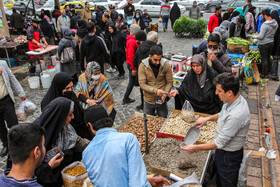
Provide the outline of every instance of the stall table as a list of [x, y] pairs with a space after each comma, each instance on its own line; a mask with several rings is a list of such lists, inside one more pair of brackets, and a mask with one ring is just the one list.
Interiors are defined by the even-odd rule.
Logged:
[[21, 44], [19, 42], [18, 44], [10, 47], [0, 46], [0, 49], [4, 49], [6, 53], [6, 55], [8, 62], [10, 69], [11, 67], [11, 65], [8, 52], [8, 49], [12, 49], [15, 48]]

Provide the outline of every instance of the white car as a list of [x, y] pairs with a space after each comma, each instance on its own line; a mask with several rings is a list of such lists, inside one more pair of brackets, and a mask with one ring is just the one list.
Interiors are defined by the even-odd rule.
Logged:
[[99, 6], [103, 6], [107, 9], [109, 9], [109, 5], [113, 5], [113, 6], [117, 7], [117, 5], [123, 0], [90, 0], [89, 2], [91, 6], [96, 6], [94, 7]]
[[[175, 0], [173, 1], [173, 0], [169, 2], [171, 3], [177, 2], [178, 5], [182, 5], [183, 6], [187, 8], [185, 9], [190, 9], [193, 5], [194, 0]], [[209, 0], [196, 0], [197, 2], [198, 7], [199, 5], [200, 10], [204, 10], [205, 6], [205, 4], [209, 2]]]
[[[148, 14], [152, 17], [159, 17], [160, 9], [163, 4], [164, 4], [163, 1], [159, 0], [141, 0], [137, 3], [134, 3], [135, 11], [139, 11], [141, 14], [143, 13], [146, 8], [148, 12]], [[118, 6], [117, 12], [122, 13], [123, 11], [123, 9], [126, 5], [126, 0], [123, 0]], [[178, 5], [181, 11], [181, 15], [185, 13], [185, 9], [186, 9], [184, 6]], [[173, 5], [174, 4], [170, 4], [171, 8]]]
[[41, 8], [36, 10], [36, 12], [39, 16], [41, 13], [41, 9], [42, 9], [46, 10], [44, 11], [49, 10], [51, 14], [52, 14], [52, 13], [54, 9], [55, 4], [54, 3], [53, 1], [47, 1]]

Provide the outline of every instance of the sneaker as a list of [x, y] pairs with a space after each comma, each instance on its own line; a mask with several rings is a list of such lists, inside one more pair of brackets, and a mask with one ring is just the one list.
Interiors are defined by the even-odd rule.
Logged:
[[134, 99], [126, 98], [128, 99], [123, 99], [123, 104], [127, 104], [135, 102], [135, 100]]

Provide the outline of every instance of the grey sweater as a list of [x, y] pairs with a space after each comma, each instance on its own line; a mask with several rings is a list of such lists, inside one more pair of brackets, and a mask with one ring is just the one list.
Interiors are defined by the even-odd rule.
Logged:
[[258, 39], [259, 41], [259, 45], [263, 45], [271, 43], [274, 43], [274, 36], [276, 32], [278, 27], [278, 23], [274, 20], [268, 20], [270, 21], [266, 21], [262, 24], [261, 29], [259, 35], [255, 36], [253, 36], [254, 39]]

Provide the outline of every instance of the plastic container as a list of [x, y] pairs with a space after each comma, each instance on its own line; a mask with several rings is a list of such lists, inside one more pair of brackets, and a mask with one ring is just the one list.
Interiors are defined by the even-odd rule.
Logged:
[[47, 73], [50, 75], [50, 79], [52, 82], [54, 75], [55, 77], [56, 71], [56, 70], [53, 66], [49, 66], [47, 70], [46, 69]]
[[52, 65], [54, 65], [54, 66], [58, 64], [60, 62], [57, 60], [57, 56], [56, 55], [52, 55], [54, 56], [51, 56]]
[[50, 75], [45, 72], [47, 71], [43, 71], [40, 76], [41, 76], [41, 79], [42, 85], [44, 89], [48, 89], [49, 88], [51, 84], [51, 80]]
[[[13, 58], [9, 58], [10, 62], [11, 68], [14, 67], [15, 67], [15, 59]], [[5, 58], [4, 59], [6, 62], [8, 66], [9, 67], [10, 67], [9, 64], [8, 60], [9, 59]]]
[[29, 78], [28, 77], [28, 82], [31, 89], [36, 89], [40, 87], [40, 83], [39, 78], [38, 76], [34, 76]]

